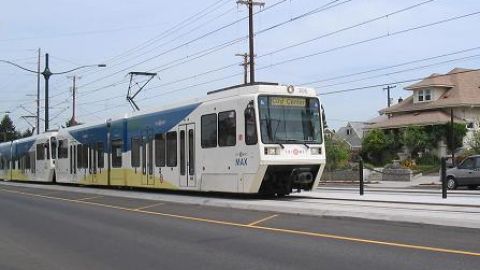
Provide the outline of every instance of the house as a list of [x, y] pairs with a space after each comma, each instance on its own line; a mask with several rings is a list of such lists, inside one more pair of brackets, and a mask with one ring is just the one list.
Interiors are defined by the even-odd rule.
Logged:
[[330, 139], [334, 137], [335, 135], [335, 130], [333, 129], [328, 128], [324, 128], [324, 136], [326, 139]]
[[[445, 74], [433, 74], [416, 83], [404, 88], [405, 90], [410, 91], [411, 95], [404, 100], [390, 107], [385, 108], [379, 111], [380, 115], [388, 116], [368, 126], [367, 129], [397, 129], [409, 126], [429, 126], [446, 124], [450, 122], [453, 114], [453, 122], [465, 124], [468, 130], [467, 135], [464, 139], [464, 144], [467, 143], [468, 139], [480, 126], [480, 70], [456, 68]], [[441, 156], [446, 154], [446, 147], [444, 142], [440, 142], [437, 151], [437, 155]]]
[[348, 122], [346, 126], [345, 127], [341, 127], [336, 133], [337, 137], [342, 139], [348, 143], [350, 147], [350, 150], [355, 151], [360, 151], [362, 146], [362, 142], [364, 131], [363, 133], [364, 126], [365, 128], [366, 123], [362, 122]]

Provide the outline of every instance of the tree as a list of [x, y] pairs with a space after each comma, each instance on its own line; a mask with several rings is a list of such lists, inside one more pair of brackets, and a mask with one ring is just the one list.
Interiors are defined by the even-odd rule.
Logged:
[[334, 137], [325, 139], [326, 149], [326, 157], [327, 161], [326, 166], [327, 170], [331, 171], [337, 169], [346, 165], [349, 159], [350, 154], [349, 151], [349, 147], [347, 143], [343, 140]]
[[368, 132], [363, 139], [362, 144], [362, 151], [365, 158], [370, 161], [376, 165], [381, 165], [386, 162], [385, 158], [391, 155], [388, 147], [392, 144], [391, 137], [387, 136], [382, 130], [377, 129], [373, 129]]
[[473, 153], [478, 154], [480, 154], [480, 130], [478, 130], [474, 132], [472, 137], [470, 141], [468, 143], [469, 148], [471, 149]]
[[453, 149], [451, 145], [450, 134], [451, 125], [446, 123], [445, 128], [447, 129], [446, 136], [447, 145], [449, 150], [451, 151], [463, 146], [463, 139], [465, 136], [467, 132], [467, 128], [466, 128], [465, 124], [454, 123], [453, 127], [454, 141]]
[[12, 120], [10, 119], [9, 115], [5, 115], [1, 122], [0, 123], [0, 141], [2, 142], [14, 140], [16, 139], [18, 134], [15, 130], [15, 127]]
[[424, 128], [422, 127], [418, 127], [410, 126], [403, 130], [403, 136], [401, 140], [404, 146], [406, 146], [412, 156], [417, 156], [418, 152], [423, 152], [429, 143], [429, 137]]

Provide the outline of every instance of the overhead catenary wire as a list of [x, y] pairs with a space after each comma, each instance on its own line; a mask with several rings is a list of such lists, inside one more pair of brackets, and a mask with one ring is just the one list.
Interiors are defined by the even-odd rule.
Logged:
[[[248, 36], [243, 36], [214, 46], [203, 50], [183, 58], [176, 59], [170, 62], [154, 68], [149, 69], [148, 71], [152, 71], [156, 70], [157, 73], [167, 70], [203, 57], [211, 54], [225, 48], [233, 45], [248, 38]], [[294, 22], [302, 18], [319, 13], [346, 3], [347, 3], [353, 0], [349, 0], [343, 1], [334, 5], [333, 4], [339, 0], [335, 0], [337, 1], [332, 1], [319, 7], [302, 14], [290, 19], [266, 28], [259, 31], [254, 34], [258, 35], [277, 28], [286, 24]], [[230, 67], [236, 66], [238, 63], [233, 63], [231, 64], [215, 70], [216, 71], [220, 71]], [[95, 92], [109, 87], [102, 87], [86, 92]], [[190, 77], [198, 77], [198, 74]], [[207, 74], [212, 72], [206, 72], [202, 75]]]
[[[408, 83], [409, 83], [422, 80], [426, 77], [419, 77], [415, 78], [407, 79], [403, 80], [399, 80], [386, 83], [376, 84], [363, 86], [359, 87], [349, 88], [338, 90], [325, 92], [321, 93], [316, 93], [320, 96], [323, 96], [337, 94], [345, 93], [350, 92], [362, 90], [374, 88], [377, 88], [389, 85]], [[441, 74], [434, 76], [430, 77], [433, 78], [441, 77], [472, 72], [480, 71], [480, 68], [478, 69], [462, 70], [462, 71], [447, 73], [449, 74]]]
[[[129, 66], [110, 74], [99, 78], [81, 85], [83, 87], [113, 76], [150, 61], [177, 50], [212, 35], [239, 23], [249, 17], [245, 16], [241, 18], [220, 27], [202, 34], [201, 34], [194, 38], [190, 40], [175, 46], [163, 51], [162, 52]], [[259, 13], [264, 12], [289, 0], [279, 0], [278, 2], [254, 13], [255, 15]]]
[[472, 59], [479, 58], [480, 54], [474, 54], [476, 55], [471, 55], [463, 57], [452, 59], [447, 60], [430, 64], [401, 70], [376, 75], [358, 79], [342, 82], [325, 85], [319, 86], [316, 87], [318, 88], [323, 88], [341, 85], [368, 80], [371, 79], [402, 73], [412, 71], [416, 71], [422, 69], [436, 66], [459, 61], [471, 60]]

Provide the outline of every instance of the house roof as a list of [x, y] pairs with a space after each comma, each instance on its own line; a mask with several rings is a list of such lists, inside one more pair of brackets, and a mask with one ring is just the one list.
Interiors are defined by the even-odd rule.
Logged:
[[[409, 126], [422, 126], [435, 125], [449, 123], [451, 119], [449, 114], [442, 111], [421, 111], [423, 112], [411, 113], [407, 114], [395, 115], [381, 122], [375, 123], [366, 127], [368, 129], [372, 129], [376, 128], [381, 129], [395, 128], [399, 128]], [[465, 123], [465, 121], [461, 119], [454, 117], [454, 122], [459, 123]]]
[[480, 70], [472, 70], [459, 68], [455, 68], [448, 73], [443, 75], [437, 74], [433, 74], [421, 81], [405, 88], [408, 90], [423, 88], [434, 86], [448, 88], [439, 99], [428, 102], [413, 103], [413, 95], [398, 103], [390, 107], [380, 110], [380, 114], [388, 113], [405, 112], [409, 112], [444, 108], [473, 106], [474, 107], [480, 106]]

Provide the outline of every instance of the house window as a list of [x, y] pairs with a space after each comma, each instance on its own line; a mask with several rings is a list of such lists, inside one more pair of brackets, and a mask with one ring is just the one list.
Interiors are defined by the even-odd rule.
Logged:
[[346, 133], [347, 135], [351, 135], [351, 130], [348, 128], [347, 127]]
[[419, 90], [418, 93], [418, 100], [419, 102], [428, 101], [432, 100], [432, 90], [430, 89], [426, 89], [424, 90]]

